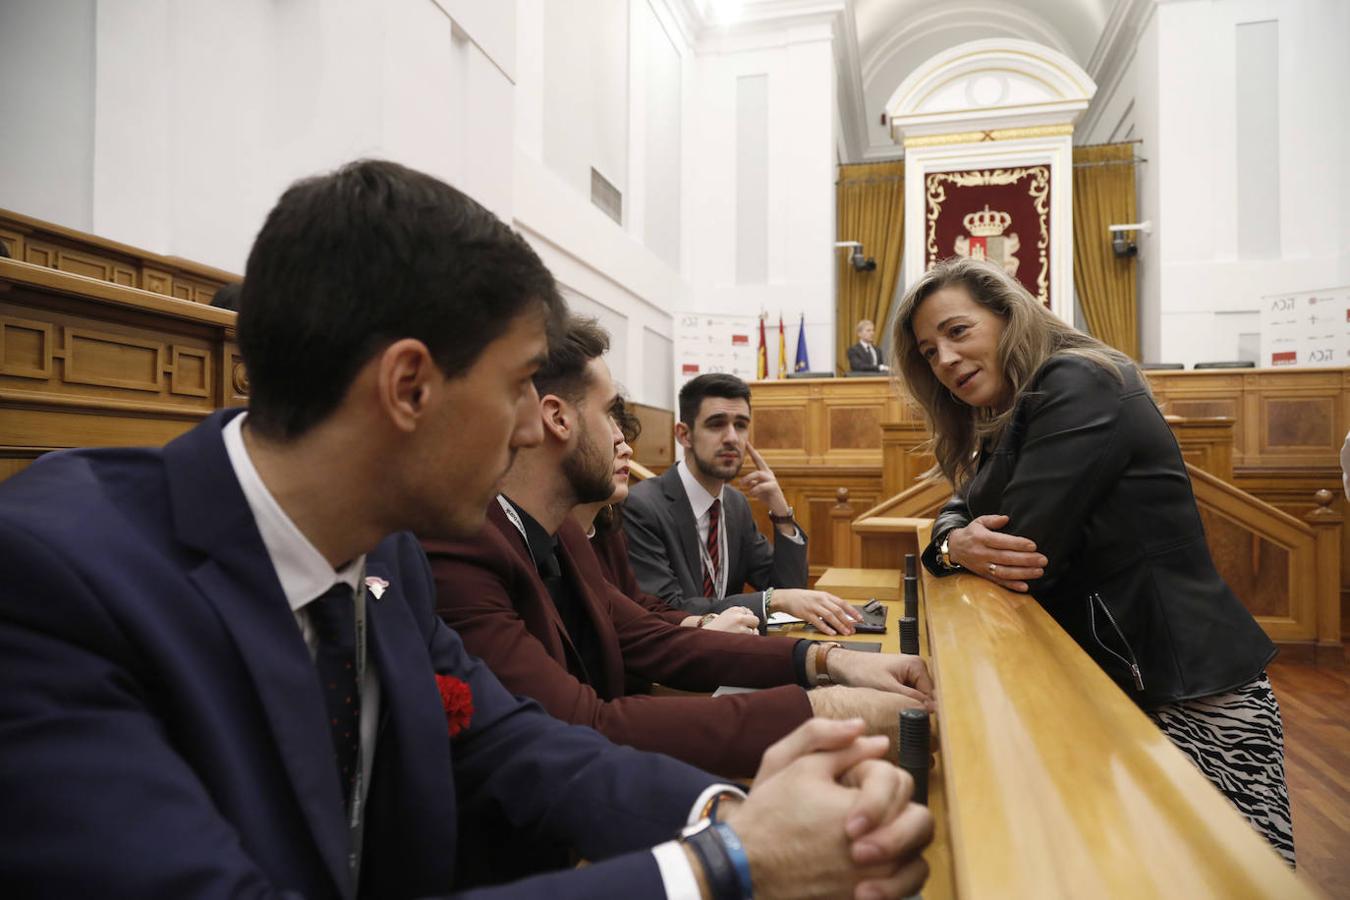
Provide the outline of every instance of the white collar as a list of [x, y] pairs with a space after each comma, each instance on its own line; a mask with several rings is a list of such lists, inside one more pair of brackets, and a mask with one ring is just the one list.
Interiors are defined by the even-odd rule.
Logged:
[[222, 429], [224, 442], [230, 462], [292, 612], [297, 611], [321, 595], [337, 582], [345, 583], [355, 591], [365, 560], [364, 554], [338, 570], [334, 569], [287, 515], [264, 484], [250, 458], [242, 436], [242, 425], [248, 413], [243, 413], [230, 420]]
[[720, 486], [717, 496], [710, 494], [694, 476], [688, 467], [688, 455], [677, 466], [680, 478], [690, 502], [691, 508], [696, 522], [701, 519], [711, 506], [714, 500], [720, 500], [725, 485]]

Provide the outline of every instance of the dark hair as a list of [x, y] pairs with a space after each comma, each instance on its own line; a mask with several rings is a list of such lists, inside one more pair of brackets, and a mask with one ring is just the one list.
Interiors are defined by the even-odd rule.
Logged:
[[616, 399], [611, 409], [611, 414], [624, 437], [625, 442], [631, 446], [635, 444], [642, 431], [642, 425], [640, 420], [631, 410], [627, 400], [620, 394]]
[[569, 314], [558, 336], [550, 341], [547, 359], [532, 377], [538, 395], [554, 394], [572, 403], [578, 401], [590, 384], [586, 367], [591, 360], [601, 357], [609, 348], [609, 333], [594, 319]]
[[271, 211], [250, 252], [241, 297], [238, 339], [250, 381], [250, 425], [273, 438], [293, 439], [336, 410], [359, 369], [384, 347], [404, 337], [422, 341], [445, 376], [454, 378], [470, 369], [486, 346], [503, 334], [518, 316], [536, 309], [552, 331], [566, 309], [552, 276], [523, 238], [465, 194], [430, 176], [388, 161], [360, 160], [329, 174], [301, 180], [290, 187]]
[[238, 312], [239, 308], [239, 301], [242, 289], [239, 283], [232, 283], [223, 284], [213, 296], [210, 305], [217, 308]]
[[693, 428], [703, 401], [707, 397], [715, 397], [727, 399], [744, 399], [749, 404], [751, 397], [750, 388], [744, 381], [734, 375], [723, 373], [709, 373], [695, 377], [684, 385], [679, 392], [679, 407], [680, 421]]

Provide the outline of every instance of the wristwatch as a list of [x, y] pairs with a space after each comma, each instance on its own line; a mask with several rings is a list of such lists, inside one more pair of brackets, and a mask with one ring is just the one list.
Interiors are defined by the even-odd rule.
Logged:
[[943, 535], [937, 547], [937, 557], [938, 561], [943, 568], [948, 571], [955, 571], [963, 568], [958, 564], [951, 561], [949, 549], [949, 532]]
[[820, 687], [836, 684], [828, 672], [827, 658], [831, 651], [842, 646], [840, 642], [827, 642], [819, 645], [815, 663], [815, 685]]
[[771, 521], [775, 524], [786, 524], [794, 521], [794, 508], [789, 506], [786, 513], [782, 515], [776, 515], [770, 510], [768, 514]]

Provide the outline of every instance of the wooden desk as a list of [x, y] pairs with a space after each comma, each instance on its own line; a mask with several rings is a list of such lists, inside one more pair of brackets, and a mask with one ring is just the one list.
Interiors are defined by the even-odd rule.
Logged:
[[[1006, 591], [970, 574], [939, 579], [921, 574], [923, 633], [938, 691], [946, 823], [956, 895], [964, 898], [1067, 897], [1303, 898], [1316, 896], [1205, 778], [1031, 597]], [[928, 543], [927, 526], [918, 539]]]
[[[899, 654], [899, 621], [903, 614], [903, 571], [894, 569], [828, 569], [816, 586], [852, 602], [862, 602], [874, 597], [888, 608], [887, 631], [884, 635], [868, 634], [831, 637], [798, 626], [778, 632], [789, 636], [817, 640], [836, 640], [842, 642], [881, 642], [881, 653]], [[946, 900], [957, 897], [947, 825], [948, 817], [943, 777], [942, 755], [939, 749], [929, 773], [928, 806], [935, 819], [935, 833], [933, 842], [924, 855], [930, 869], [930, 875], [922, 890], [924, 900]], [[929, 659], [926, 629], [920, 629], [920, 656]], [[923, 597], [919, 601], [921, 622], [923, 617]]]

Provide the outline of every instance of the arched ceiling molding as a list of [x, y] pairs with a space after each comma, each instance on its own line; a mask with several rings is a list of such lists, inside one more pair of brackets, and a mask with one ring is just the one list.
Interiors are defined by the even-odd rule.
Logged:
[[943, 32], [970, 27], [987, 27], [1013, 38], [1036, 42], [1053, 48], [1066, 56], [1073, 55], [1067, 39], [1049, 23], [1023, 9], [1010, 9], [1004, 4], [981, 2], [944, 3], [936, 8], [908, 19], [903, 27], [890, 33], [867, 52], [862, 61], [862, 82], [869, 87], [874, 78], [896, 58], [904, 58], [912, 47]]
[[947, 132], [958, 126], [1001, 128], [1037, 124], [1072, 123], [1087, 107], [1096, 89], [1088, 75], [1068, 56], [1041, 44], [1023, 40], [999, 38], [967, 42], [937, 54], [920, 65], [901, 83], [885, 106], [896, 137]]

